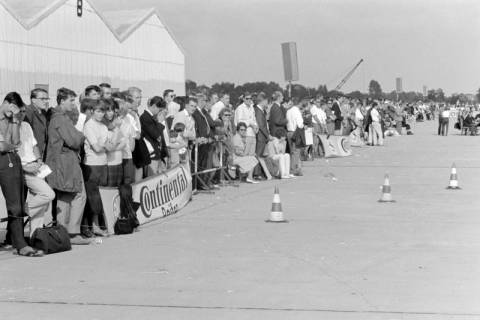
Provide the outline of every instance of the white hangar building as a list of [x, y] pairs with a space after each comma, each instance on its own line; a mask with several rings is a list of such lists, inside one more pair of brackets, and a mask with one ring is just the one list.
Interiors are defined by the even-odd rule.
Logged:
[[29, 103], [29, 91], [36, 87], [45, 87], [53, 98], [56, 94], [56, 90], [61, 87], [67, 87], [78, 93], [82, 92], [87, 85], [108, 82], [115, 89], [124, 90], [130, 86], [141, 87], [145, 98], [161, 94], [166, 88], [174, 89], [178, 95], [185, 95], [185, 57], [182, 48], [162, 21], [156, 9], [103, 11], [98, 11], [93, 0], [83, 1], [83, 16], [77, 17], [77, 0], [0, 0], [0, 98], [10, 91], [17, 91]]

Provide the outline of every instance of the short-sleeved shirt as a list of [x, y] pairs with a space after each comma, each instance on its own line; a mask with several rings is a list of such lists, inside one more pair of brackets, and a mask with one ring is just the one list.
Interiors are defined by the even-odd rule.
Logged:
[[[310, 110], [310, 111], [312, 115], [312, 119], [313, 123], [318, 124], [326, 124], [326, 113], [320, 108], [315, 105], [313, 105]], [[317, 122], [314, 116], [317, 116], [318, 120], [319, 118], [320, 123], [317, 123]]]
[[120, 129], [123, 135], [126, 139], [126, 145], [122, 152], [122, 158], [125, 159], [132, 159], [132, 150], [133, 150], [135, 146], [135, 142], [133, 140], [133, 145], [131, 145], [131, 140], [135, 137], [137, 132], [131, 122], [130, 118], [133, 119], [132, 117], [128, 118], [128, 113], [127, 115], [123, 120]]
[[173, 101], [172, 101], [168, 104], [167, 108], [168, 114], [167, 112], [167, 117], [174, 117], [180, 110], [180, 105], [177, 103]]
[[375, 108], [371, 110], [371, 116], [372, 122], [380, 122], [380, 115], [378, 111]]
[[108, 133], [108, 129], [106, 125], [95, 120], [92, 118], [85, 123], [83, 131], [84, 135], [86, 139], [84, 144], [85, 148], [85, 158], [84, 162], [86, 165], [93, 166], [107, 165], [107, 154], [105, 150], [98, 152], [94, 151], [92, 147], [93, 144], [98, 144], [105, 145], [107, 139]]

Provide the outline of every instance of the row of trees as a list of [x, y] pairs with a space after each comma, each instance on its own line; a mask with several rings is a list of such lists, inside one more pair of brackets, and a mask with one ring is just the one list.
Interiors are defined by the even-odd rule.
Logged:
[[[424, 101], [445, 102], [454, 104], [458, 101], [462, 103], [471, 102], [474, 96], [465, 94], [456, 94], [446, 97], [442, 89], [433, 89], [428, 91], [426, 98], [422, 93], [416, 92], [404, 92], [398, 93], [395, 91], [388, 93], [383, 92], [380, 83], [375, 80], [371, 80], [369, 84], [369, 93], [364, 93], [359, 91], [355, 91], [348, 93], [333, 90], [329, 91], [326, 85], [320, 85], [317, 87], [307, 87], [300, 84], [293, 84], [291, 90], [291, 94], [302, 99], [314, 97], [320, 95], [327, 98], [332, 98], [340, 96], [345, 96], [362, 100], [367, 98], [378, 99], [384, 98], [393, 101], [415, 102], [420, 100]], [[288, 92], [288, 88], [284, 88], [275, 82], [250, 82], [239, 85], [229, 82], [214, 83], [211, 87], [204, 85], [198, 85], [195, 81], [186, 80], [186, 89], [187, 95], [193, 95], [196, 93], [202, 93], [208, 95], [215, 93], [226, 93], [230, 94], [232, 102], [236, 102], [241, 95], [246, 92], [264, 92], [269, 96], [276, 91], [281, 91]], [[480, 102], [480, 88], [475, 98]]]
[[376, 98], [383, 98], [395, 101], [399, 100], [408, 102], [412, 102], [421, 100], [423, 101], [444, 102], [452, 104], [460, 103], [464, 104], [465, 103], [480, 102], [480, 88], [476, 95], [460, 93], [454, 93], [447, 97], [441, 88], [428, 90], [426, 98], [422, 93], [416, 92], [402, 92], [397, 94], [397, 92], [393, 91], [389, 93], [383, 93], [380, 85], [376, 80], [371, 80], [369, 87], [369, 96]]

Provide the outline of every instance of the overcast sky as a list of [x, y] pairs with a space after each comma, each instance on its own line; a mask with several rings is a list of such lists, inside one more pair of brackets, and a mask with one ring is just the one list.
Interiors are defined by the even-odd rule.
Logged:
[[251, 81], [274, 81], [284, 84], [283, 71], [280, 43], [292, 41], [297, 43], [300, 78], [299, 83], [310, 86], [325, 84], [332, 90], [343, 77], [362, 57], [365, 61], [342, 90], [348, 92], [355, 90], [366, 91], [371, 78], [379, 81], [384, 91], [392, 91], [395, 87], [395, 77], [402, 77], [405, 91], [422, 91], [422, 86], [426, 84], [430, 88], [442, 88], [449, 94], [453, 92], [474, 93], [480, 86], [480, 1], [476, 0], [302, 0], [134, 0], [91, 0], [104, 9], [113, 9], [113, 4], [119, 9], [157, 6], [166, 23], [186, 51], [187, 78], [210, 85], [216, 82], [226, 81], [240, 83]]

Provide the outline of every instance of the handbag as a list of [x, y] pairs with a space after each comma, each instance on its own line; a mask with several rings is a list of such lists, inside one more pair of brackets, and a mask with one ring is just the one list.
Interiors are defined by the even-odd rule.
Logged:
[[31, 245], [35, 248], [44, 251], [45, 254], [48, 254], [72, 250], [71, 247], [70, 237], [67, 230], [64, 226], [52, 224], [52, 225], [45, 226], [42, 228], [38, 228], [34, 231], [30, 240]]
[[133, 233], [135, 229], [131, 218], [127, 217], [127, 218], [122, 217], [118, 217], [118, 218], [114, 225], [114, 232], [116, 235], [129, 234]]
[[120, 214], [116, 221], [114, 225], [114, 233], [118, 235], [125, 234], [129, 234], [133, 233], [135, 229], [139, 226], [139, 222], [134, 208], [135, 204], [133, 202], [131, 185], [126, 184], [119, 187], [120, 203]]

